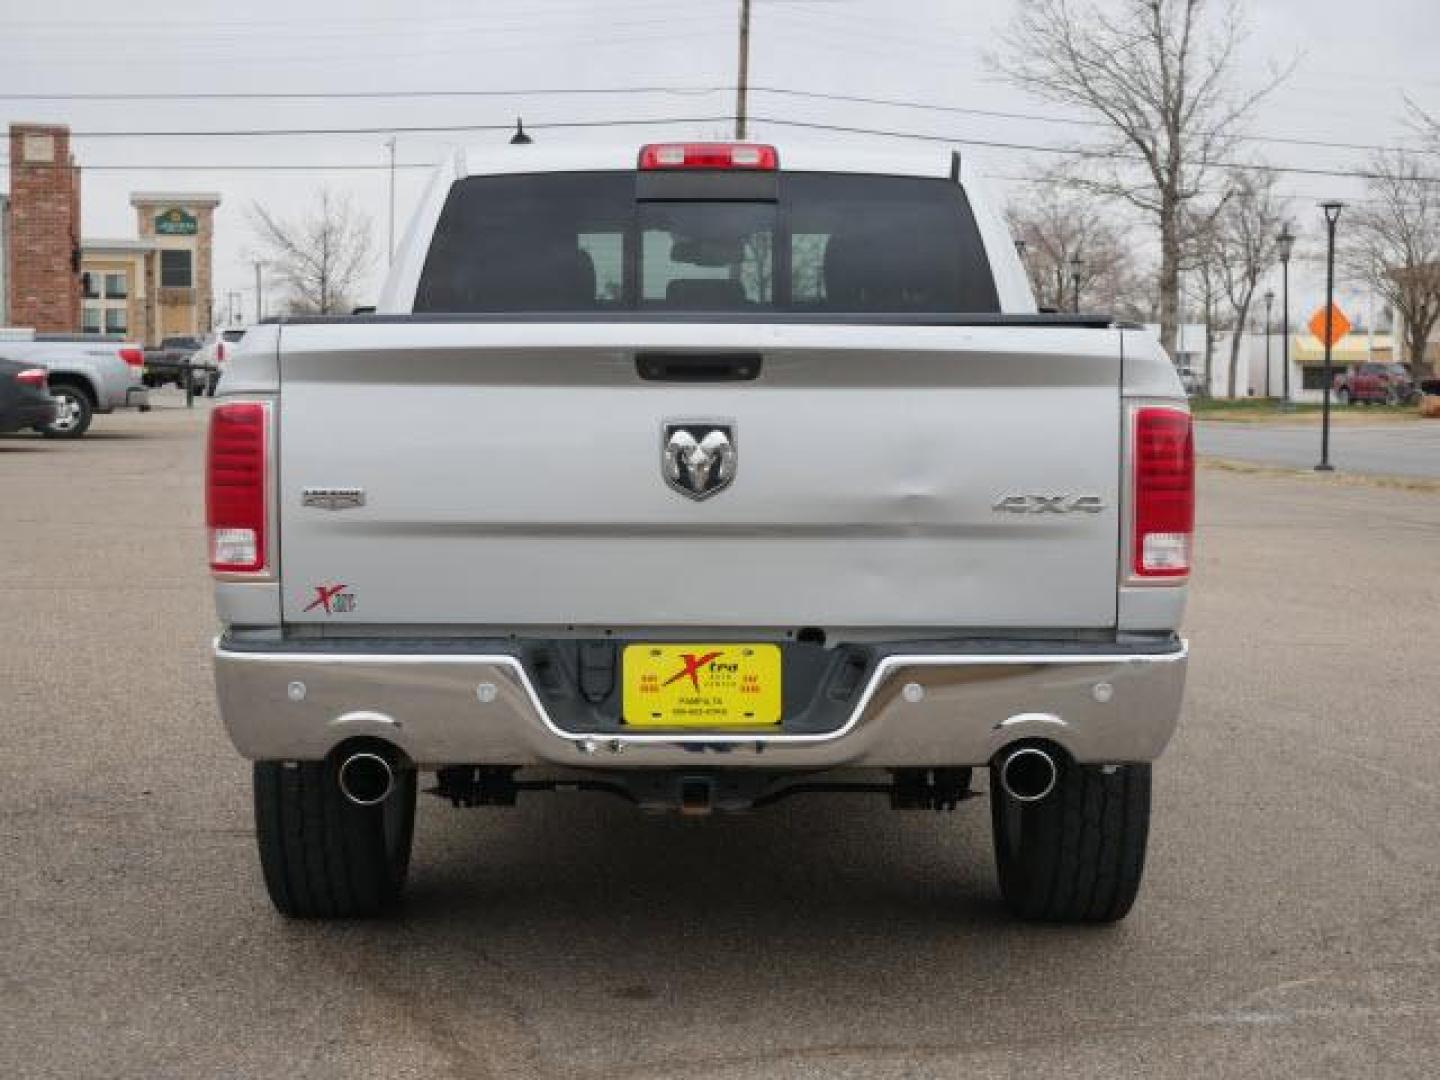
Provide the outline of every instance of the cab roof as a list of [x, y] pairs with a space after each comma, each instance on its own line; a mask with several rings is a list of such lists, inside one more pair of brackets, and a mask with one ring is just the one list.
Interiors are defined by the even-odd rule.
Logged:
[[[462, 148], [456, 151], [456, 171], [460, 176], [604, 170], [636, 170], [641, 146], [657, 143], [725, 143], [733, 140], [657, 137], [624, 142], [546, 144], [542, 141], [526, 145], [501, 144]], [[746, 140], [777, 148], [780, 171], [857, 173], [942, 178], [951, 175], [951, 148], [943, 147], [920, 150], [908, 148], [880, 149], [859, 149], [807, 142], [773, 142], [762, 139]]]

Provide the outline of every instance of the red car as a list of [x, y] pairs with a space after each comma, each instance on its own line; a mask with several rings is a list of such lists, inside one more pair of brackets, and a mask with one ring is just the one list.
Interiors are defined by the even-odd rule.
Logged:
[[1405, 365], [1397, 363], [1362, 363], [1348, 368], [1335, 376], [1333, 388], [1340, 404], [1347, 405], [1356, 402], [1381, 403], [1390, 405], [1407, 404], [1419, 399], [1419, 390]]

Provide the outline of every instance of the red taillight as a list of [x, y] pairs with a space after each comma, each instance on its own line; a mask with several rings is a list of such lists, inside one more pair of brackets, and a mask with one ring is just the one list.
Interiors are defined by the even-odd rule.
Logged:
[[1191, 418], [1184, 410], [1162, 407], [1148, 407], [1137, 410], [1134, 417], [1132, 569], [1137, 578], [1168, 578], [1185, 577], [1190, 571], [1194, 516], [1194, 468]]
[[41, 368], [33, 368], [21, 371], [14, 376], [16, 382], [21, 385], [38, 389], [46, 389], [48, 377], [48, 370]]
[[645, 145], [640, 149], [639, 170], [694, 169], [773, 171], [778, 168], [778, 154], [774, 146], [744, 143], [667, 143]]
[[223, 341], [217, 342], [216, 357], [217, 363], [223, 363], [225, 360], [225, 345]]
[[144, 364], [144, 355], [142, 349], [133, 347], [124, 347], [119, 350], [119, 357], [128, 365], [132, 367], [142, 367]]
[[206, 476], [206, 508], [210, 566], [216, 572], [262, 573], [266, 568], [266, 526], [268, 427], [268, 406], [258, 401], [218, 405], [212, 412], [210, 420]]

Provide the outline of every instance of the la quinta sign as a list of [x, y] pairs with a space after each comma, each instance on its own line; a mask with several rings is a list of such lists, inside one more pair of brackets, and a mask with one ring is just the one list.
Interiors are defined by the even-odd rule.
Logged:
[[196, 217], [179, 208], [171, 208], [157, 215], [154, 220], [155, 232], [160, 235], [195, 235], [198, 230], [198, 223]]

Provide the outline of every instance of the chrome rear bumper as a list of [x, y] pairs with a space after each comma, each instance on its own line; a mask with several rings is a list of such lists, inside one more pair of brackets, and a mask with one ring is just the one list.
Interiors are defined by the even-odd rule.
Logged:
[[1178, 722], [1188, 657], [1183, 640], [1165, 652], [1086, 651], [890, 654], [879, 662], [844, 725], [826, 734], [748, 733], [579, 733], [560, 729], [548, 714], [520, 660], [505, 654], [332, 651], [341, 641], [323, 651], [228, 647], [222, 639], [214, 649], [219, 708], [232, 741], [245, 757], [257, 760], [310, 760], [322, 758], [345, 739], [361, 736], [387, 739], [422, 767], [466, 763], [638, 769], [694, 768], [704, 756], [710, 767], [778, 770], [985, 765], [1006, 744], [1037, 737], [1057, 743], [1082, 763], [1150, 762], [1162, 753]]

